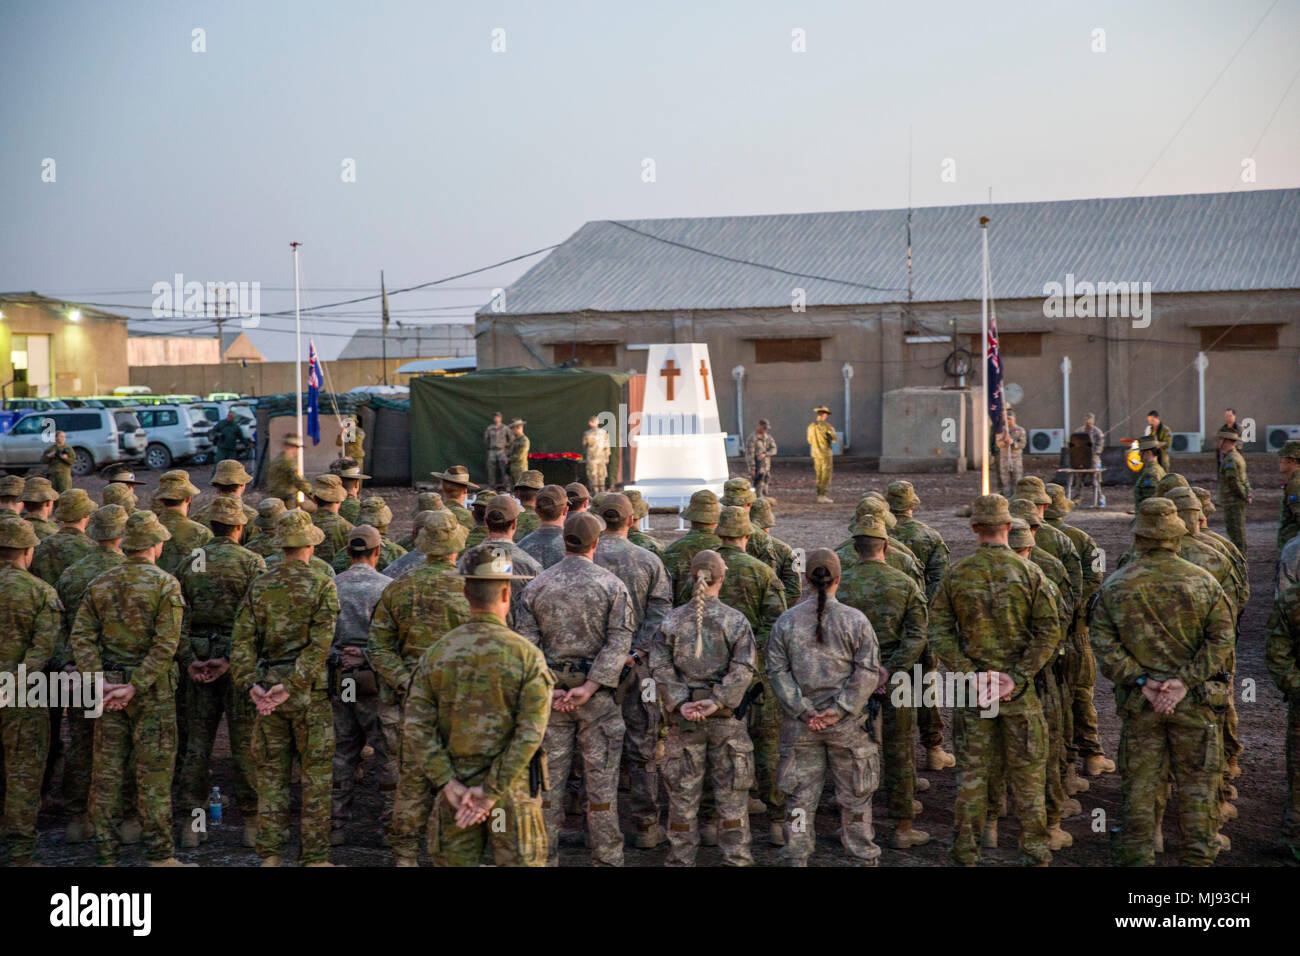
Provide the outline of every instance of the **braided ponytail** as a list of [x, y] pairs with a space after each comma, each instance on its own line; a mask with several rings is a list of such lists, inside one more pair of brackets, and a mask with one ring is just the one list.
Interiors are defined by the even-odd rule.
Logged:
[[827, 590], [834, 579], [832, 572], [829, 568], [819, 566], [812, 569], [808, 576], [810, 581], [817, 591], [816, 639], [819, 644], [823, 642], [824, 636], [823, 621], [827, 598]]
[[706, 569], [701, 569], [696, 572], [693, 596], [693, 605], [695, 617], [696, 639], [694, 657], [698, 660], [702, 654], [703, 625], [705, 589], [710, 582], [710, 575]]

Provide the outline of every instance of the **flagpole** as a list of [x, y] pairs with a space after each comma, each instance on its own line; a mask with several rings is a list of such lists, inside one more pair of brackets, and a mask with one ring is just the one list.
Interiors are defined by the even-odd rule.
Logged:
[[381, 270], [381, 293], [382, 307], [381, 338], [383, 381], [384, 386], [388, 386], [388, 377], [386, 347], [386, 338], [389, 320], [388, 305], [383, 270]]
[[[299, 242], [290, 242], [293, 251], [295, 306], [295, 343], [296, 347], [295, 376], [296, 422], [298, 435], [300, 440], [305, 433], [303, 426], [301, 365], [302, 361], [299, 273]], [[303, 474], [302, 451], [296, 458], [298, 476]]]
[[988, 385], [989, 363], [989, 316], [988, 312], [989, 274], [989, 258], [987, 234], [988, 217], [980, 217], [979, 222], [982, 240], [982, 297], [981, 310], [982, 314], [983, 370], [981, 377], [981, 410], [979, 418], [981, 425], [980, 431], [981, 451], [981, 494], [987, 495], [990, 489], [989, 466], [989, 402]]

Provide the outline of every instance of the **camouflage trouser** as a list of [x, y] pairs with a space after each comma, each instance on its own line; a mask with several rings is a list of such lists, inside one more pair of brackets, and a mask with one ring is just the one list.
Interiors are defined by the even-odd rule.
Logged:
[[780, 742], [781, 758], [778, 783], [786, 798], [785, 836], [787, 842], [780, 854], [785, 865], [804, 866], [813, 853], [815, 845], [814, 821], [829, 769], [840, 811], [841, 841], [847, 853], [859, 861], [874, 863], [882, 853], [874, 840], [871, 801], [879, 782], [880, 766], [879, 748], [862, 726], [860, 717], [852, 716], [821, 732], [810, 731], [805, 722], [786, 717], [782, 722]]
[[[331, 701], [335, 743], [333, 770], [332, 819], [336, 829], [351, 821], [356, 769], [360, 762], [362, 749], [368, 742], [373, 747], [380, 788], [388, 797], [385, 804], [391, 804], [391, 792], [396, 788], [398, 757], [389, 750], [387, 735], [382, 726], [382, 716], [387, 709], [397, 713], [396, 705], [381, 701], [377, 692], [362, 693], [358, 690], [354, 701], [347, 702], [337, 699]], [[384, 816], [391, 816], [391, 805], [385, 805]], [[345, 671], [344, 679], [357, 672]]]
[[1139, 713], [1121, 713], [1122, 727], [1117, 761], [1121, 779], [1123, 810], [1122, 823], [1111, 846], [1114, 865], [1151, 866], [1155, 863], [1154, 834], [1157, 817], [1164, 805], [1169, 778], [1177, 783], [1180, 832], [1180, 866], [1210, 866], [1218, 853], [1217, 834], [1220, 826], [1219, 793], [1224, 762], [1221, 721], [1207, 705], [1186, 698], [1172, 715], [1158, 714], [1144, 702]]
[[3, 752], [4, 778], [0, 783], [4, 796], [3, 809], [5, 825], [0, 837], [0, 863], [25, 860], [35, 853], [37, 842], [37, 823], [41, 786], [49, 743], [50, 722], [46, 710], [10, 707], [0, 709], [0, 742]]
[[[915, 716], [915, 725], [918, 729], [920, 742], [926, 749], [942, 746], [944, 723], [942, 713], [938, 705], [934, 702], [923, 705]], [[923, 674], [938, 670], [939, 663], [928, 643], [921, 657]]]
[[173, 675], [158, 678], [159, 686], [137, 694], [124, 710], [106, 711], [95, 721], [92, 781], [89, 799], [89, 816], [95, 832], [96, 854], [98, 864], [116, 863], [121, 846], [117, 825], [124, 816], [123, 784], [125, 776], [134, 775], [146, 857], [150, 861], [169, 859], [174, 853], [171, 792], [177, 748], [177, 738]]
[[1080, 756], [1084, 758], [1104, 753], [1100, 738], [1094, 700], [1096, 665], [1087, 626], [1077, 623], [1066, 643], [1065, 699], [1070, 705], [1067, 709], [1065, 726], [1066, 760], [1074, 763]]
[[301, 844], [300, 863], [327, 861], [329, 849], [330, 795], [331, 769], [334, 747], [332, 716], [325, 690], [314, 690], [307, 706], [289, 709], [284, 703], [269, 715], [256, 714], [251, 749], [256, 772], [256, 789], [258, 797], [258, 832], [255, 849], [260, 857], [283, 856], [288, 842], [290, 825], [290, 792], [293, 754], [296, 748], [301, 764]]
[[766, 460], [755, 464], [752, 475], [752, 487], [757, 497], [769, 497], [770, 481], [770, 461]]
[[[659, 737], [660, 713], [657, 701], [643, 701], [639, 684], [624, 697], [621, 710], [626, 729], [623, 744], [623, 759], [629, 771], [629, 814], [639, 830], [644, 831], [658, 824], [660, 816], [659, 789], [660, 771], [654, 759]], [[642, 671], [648, 679], [648, 667], [640, 666], [636, 669], [640, 678]]]
[[526, 787], [509, 790], [501, 795], [492, 808], [486, 821], [463, 829], [455, 826], [455, 812], [446, 799], [437, 799], [430, 818], [429, 853], [434, 865], [442, 867], [475, 867], [482, 862], [485, 846], [490, 844], [495, 865], [505, 867], [543, 867], [547, 859], [547, 837], [542, 813], [540, 797], [530, 797]]
[[548, 866], [557, 866], [559, 838], [564, 818], [564, 793], [576, 750], [581, 753], [588, 801], [587, 823], [593, 864], [619, 866], [623, 865], [623, 838], [619, 825], [617, 806], [617, 787], [625, 726], [619, 707], [608, 690], [600, 689], [576, 711], [551, 713], [543, 744], [547, 754], [550, 789], [542, 804], [548, 847]]
[[997, 716], [981, 717], [978, 707], [955, 708], [953, 714], [953, 738], [958, 770], [958, 792], [954, 802], [954, 836], [951, 857], [959, 864], [976, 864], [980, 858], [979, 837], [986, 819], [989, 777], [1000, 766], [1010, 784], [1015, 813], [1020, 825], [1019, 846], [1023, 863], [1038, 863], [1052, 859], [1046, 836], [1045, 791], [1045, 766], [1048, 750], [1048, 731], [1041, 704], [1032, 687], [1017, 701], [1001, 705]]
[[490, 451], [487, 454], [487, 463], [488, 485], [493, 488], [499, 487], [508, 490], [513, 489], [512, 476], [506, 452]]
[[832, 454], [814, 454], [812, 458], [815, 472], [816, 492], [818, 496], [828, 495], [832, 477]]
[[884, 773], [884, 786], [889, 792], [889, 816], [901, 820], [911, 820], [914, 816], [915, 784], [916, 773], [913, 735], [917, 716], [916, 708], [909, 706], [894, 706], [886, 693], [882, 699], [881, 711]]
[[1246, 545], [1245, 522], [1246, 501], [1238, 499], [1223, 501], [1222, 508], [1225, 526], [1225, 534], [1244, 555], [1247, 549]]
[[[750, 709], [747, 717], [749, 738], [753, 741], [755, 754], [755, 787], [758, 798], [766, 804], [771, 821], [775, 822], [782, 817], [786, 798], [777, 783], [781, 754], [781, 716], [779, 703], [770, 689], [765, 688], [764, 694]], [[764, 673], [761, 655], [759, 674]]]
[[222, 716], [226, 717], [234, 774], [234, 793], [236, 806], [244, 817], [250, 817], [257, 812], [257, 800], [250, 747], [251, 735], [256, 713], [248, 693], [236, 694], [231, 676], [228, 672], [212, 683], [196, 683], [182, 675], [181, 682], [189, 684], [185, 697], [188, 733], [179, 775], [179, 797], [186, 810], [206, 805], [211, 784], [210, 773], [211, 755]]
[[1005, 450], [998, 450], [998, 473], [1000, 486], [1004, 495], [1009, 498], [1014, 492], [1017, 483], [1024, 474], [1022, 453], [1016, 453]]
[[737, 866], [751, 865], [753, 860], [750, 850], [751, 839], [747, 807], [749, 790], [754, 781], [754, 747], [742, 722], [731, 717], [713, 717], [684, 729], [678, 717], [672, 717], [665, 748], [663, 774], [669, 802], [668, 833], [671, 847], [665, 864], [671, 866], [694, 866], [699, 841], [697, 820], [707, 773], [714, 805], [718, 814], [718, 842], [726, 864]]
[[[86, 814], [93, 763], [93, 744], [96, 720], [86, 716], [82, 709], [69, 708], [65, 718], [69, 731], [69, 744], [65, 750], [62, 786], [62, 796], [66, 810], [75, 817]], [[129, 787], [130, 793], [126, 794], [128, 806], [133, 803], [134, 787]]]
[[1300, 863], [1300, 701], [1292, 700], [1288, 705], [1285, 747], [1287, 782], [1287, 800], [1280, 839], [1281, 845], [1291, 856], [1294, 862]]
[[586, 467], [587, 484], [592, 495], [605, 490], [607, 479], [607, 461], [594, 461], [588, 460]]
[[[1050, 661], [1045, 667], [1043, 677], [1035, 682], [1036, 689], [1040, 689], [1039, 695], [1047, 732], [1047, 754], [1044, 766], [1044, 779], [1045, 817], [1047, 826], [1056, 826], [1061, 822], [1063, 804], [1066, 797], [1063, 784], [1062, 770], [1065, 763], [1064, 720], [1066, 688], [1055, 679]], [[1001, 754], [995, 752], [989, 760], [987, 822], [994, 822], [999, 818], [1002, 798], [1006, 795], [1005, 769]]]
[[389, 834], [391, 849], [396, 857], [413, 860], [418, 857], [420, 843], [424, 840], [436, 797], [420, 767], [406, 769], [402, 761], [401, 708], [400, 704], [385, 704], [379, 712], [379, 719], [390, 755], [395, 755], [398, 775]]

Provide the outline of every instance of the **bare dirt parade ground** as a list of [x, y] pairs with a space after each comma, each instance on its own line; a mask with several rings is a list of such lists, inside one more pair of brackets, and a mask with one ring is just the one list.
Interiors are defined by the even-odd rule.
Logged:
[[[1265, 629], [1272, 604], [1280, 483], [1275, 456], [1259, 454], [1246, 456], [1255, 494], [1247, 516], [1251, 597], [1241, 624], [1238, 649], [1237, 702], [1245, 750], [1240, 759], [1244, 773], [1237, 781], [1239, 818], [1224, 825], [1234, 848], [1219, 857], [1218, 866], [1273, 866], [1283, 862], [1276, 845], [1286, 793], [1283, 742], [1285, 702], [1267, 675], [1264, 660]], [[974, 551], [975, 541], [967, 520], [954, 512], [979, 494], [980, 473], [884, 475], [860, 461], [836, 462], [831, 505], [815, 504], [811, 463], [791, 458], [774, 464], [772, 487], [777, 525], [772, 532], [795, 548], [833, 547], [845, 539], [856, 502], [868, 490], [884, 491], [891, 480], [911, 480], [923, 503], [915, 515], [942, 533], [956, 560]], [[921, 771], [932, 787], [917, 796], [924, 808], [914, 824], [932, 835], [929, 845], [902, 852], [888, 847], [892, 829], [882, 798], [875, 801], [876, 834], [885, 866], [948, 866], [956, 770]], [[1091, 778], [1091, 790], [1077, 795], [1084, 812], [1063, 822], [1075, 845], [1053, 855], [1056, 866], [1110, 866], [1107, 830], [1120, 821], [1120, 779], [1117, 773]], [[380, 797], [374, 773], [368, 773], [358, 787], [354, 823], [348, 828], [348, 845], [332, 850], [332, 861], [351, 866], [389, 866], [392, 862], [378, 821]], [[1067, 520], [1091, 534], [1104, 551], [1108, 569], [1129, 546], [1132, 488], [1107, 486], [1107, 508], [1077, 508]], [[225, 825], [211, 828], [207, 843], [179, 855], [202, 865], [256, 866], [256, 852], [241, 846], [242, 823], [236, 809], [227, 807]], [[62, 835], [67, 815], [58, 805], [41, 814], [40, 858], [49, 865], [93, 866], [93, 844], [64, 846]], [[846, 866], [843, 850], [831, 834], [838, 826], [838, 811], [829, 785], [817, 817], [818, 844], [812, 865]], [[1115, 758], [1119, 732], [1110, 683], [1098, 672], [1095, 700], [1106, 755]], [[407, 532], [416, 495], [413, 489], [377, 488], [396, 516], [389, 532], [394, 541]], [[1191, 484], [1214, 489], [1215, 460], [1213, 454], [1174, 458], [1172, 470], [1182, 472]], [[1012, 815], [1000, 821], [1000, 849], [983, 851], [986, 865], [1016, 865], [1018, 828]], [[587, 865], [581, 818], [571, 816], [561, 843], [561, 865]], [[223, 723], [213, 760], [213, 782], [231, 795], [233, 782], [227, 734]], [[753, 816], [753, 852], [758, 865], [779, 865], [778, 850], [767, 845], [765, 817]], [[1159, 866], [1176, 866], [1178, 835], [1173, 807], [1165, 821], [1166, 854], [1156, 859]], [[667, 846], [652, 850], [626, 849], [627, 866], [661, 866]], [[653, 515], [652, 532], [665, 544], [678, 537], [675, 516]], [[1051, 482], [1055, 465], [1049, 459], [1026, 457], [1026, 472]], [[141, 472], [151, 483], [138, 489], [142, 506], [148, 505], [158, 475]], [[99, 477], [75, 481], [97, 498], [105, 483]], [[206, 489], [210, 465], [190, 468], [195, 483]], [[701, 848], [699, 865], [721, 862], [716, 849]], [[122, 865], [141, 865], [142, 853], [127, 847]], [[178, 827], [192, 809], [177, 804], [174, 809]], [[297, 814], [289, 860], [297, 857]], [[1210, 518], [1211, 528], [1223, 532], [1220, 513]], [[261, 492], [250, 490], [247, 501], [255, 505]], [[741, 462], [732, 461], [732, 474], [740, 474]], [[945, 748], [951, 750], [951, 739], [945, 731]], [[211, 496], [206, 490], [195, 509]]]

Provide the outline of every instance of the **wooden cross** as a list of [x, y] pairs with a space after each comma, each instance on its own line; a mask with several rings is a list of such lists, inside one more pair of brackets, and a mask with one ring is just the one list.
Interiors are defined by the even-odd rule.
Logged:
[[709, 400], [709, 374], [705, 360], [701, 359], [700, 362], [700, 369], [699, 373], [703, 381], [704, 395], [705, 400]]
[[675, 367], [675, 361], [671, 358], [667, 360], [664, 368], [660, 372], [661, 377], [666, 377], [666, 382], [667, 400], [671, 401], [675, 399], [674, 390], [674, 379], [681, 375], [681, 370]]

